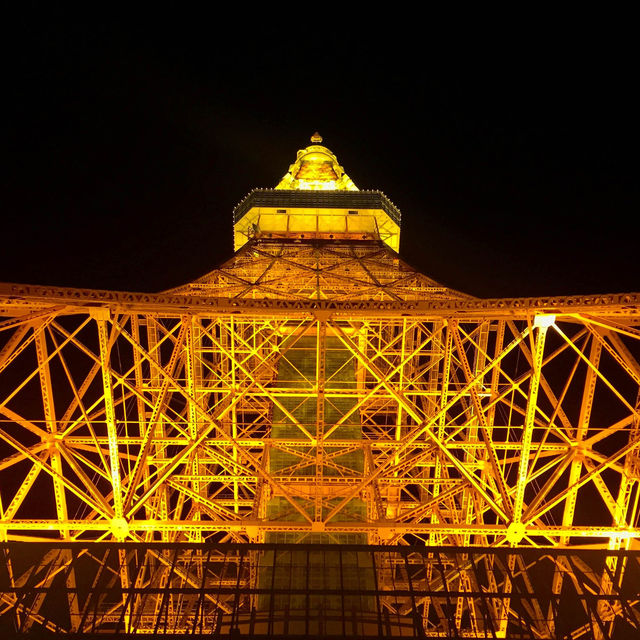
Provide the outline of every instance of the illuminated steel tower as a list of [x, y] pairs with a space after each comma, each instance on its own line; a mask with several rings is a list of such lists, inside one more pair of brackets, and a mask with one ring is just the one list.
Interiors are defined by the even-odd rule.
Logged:
[[399, 256], [400, 213], [382, 192], [358, 190], [316, 133], [275, 189], [254, 189], [234, 210], [234, 257], [194, 282], [159, 295], [4, 284], [0, 295], [0, 634], [57, 633], [81, 637], [142, 633], [224, 637], [635, 638], [640, 636], [639, 480], [640, 468], [640, 294], [501, 299], [480, 299], [446, 288], [407, 265]]

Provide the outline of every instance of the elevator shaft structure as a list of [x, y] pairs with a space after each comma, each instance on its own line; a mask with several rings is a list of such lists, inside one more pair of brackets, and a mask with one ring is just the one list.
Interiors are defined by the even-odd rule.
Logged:
[[640, 456], [640, 293], [482, 300], [445, 287], [410, 267], [399, 256], [400, 212], [383, 193], [359, 190], [316, 136], [274, 190], [253, 190], [234, 212], [235, 255], [221, 267], [180, 288], [153, 294], [2, 284], [0, 294], [0, 631], [13, 634], [43, 633], [85, 636], [141, 633], [268, 637], [628, 638], [640, 635], [639, 492]]

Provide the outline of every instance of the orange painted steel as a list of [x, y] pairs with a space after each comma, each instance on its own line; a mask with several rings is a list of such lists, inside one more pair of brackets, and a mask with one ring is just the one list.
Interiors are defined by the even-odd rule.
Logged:
[[[415, 271], [379, 238], [302, 238], [284, 235], [278, 238], [255, 235], [224, 265], [193, 282], [158, 295], [7, 284], [0, 288], [0, 541], [76, 541], [87, 549], [92, 541], [190, 543], [263, 542], [268, 534], [361, 534], [370, 544], [524, 548], [638, 550], [640, 478], [640, 294], [482, 300], [450, 289]], [[454, 620], [468, 637], [493, 637], [474, 605], [473, 583], [463, 570], [457, 580]], [[325, 364], [330, 349], [340, 353], [354, 383], [322, 366], [288, 381], [278, 374], [307, 356]], [[625, 564], [615, 556], [593, 578], [592, 589], [604, 595], [620, 589], [625, 579]], [[620, 619], [630, 625], [634, 615], [622, 608], [589, 612], [604, 622], [573, 637], [607, 637]], [[38, 607], [12, 610], [12, 595], [4, 595], [0, 608], [27, 620], [26, 627], [47, 625]], [[514, 616], [496, 599], [492, 611], [495, 637], [505, 637]], [[554, 616], [535, 598], [538, 638], [553, 637]], [[342, 407], [331, 425], [299, 407]], [[571, 572], [557, 564], [549, 587], [557, 596]], [[275, 410], [289, 428], [287, 437], [271, 436]], [[341, 425], [360, 423], [360, 438], [340, 437]], [[341, 461], [356, 452], [365, 463], [361, 471]], [[267, 504], [276, 497], [283, 506], [278, 517], [268, 517]], [[123, 563], [118, 578], [124, 588], [136, 582]], [[133, 615], [127, 619], [128, 631], [144, 631], [144, 625]], [[357, 498], [367, 507], [360, 518], [350, 506]], [[269, 464], [278, 454], [289, 461], [284, 467]], [[428, 625], [430, 601], [424, 599], [421, 610]], [[70, 601], [73, 621], [83, 619]], [[21, 581], [8, 563], [10, 580]], [[388, 599], [388, 610], [403, 606]], [[494, 586], [509, 593], [509, 583]]]

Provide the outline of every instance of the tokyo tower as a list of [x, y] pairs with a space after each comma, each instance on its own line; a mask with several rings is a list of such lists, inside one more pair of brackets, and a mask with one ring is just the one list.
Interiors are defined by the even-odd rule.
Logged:
[[0, 294], [0, 637], [125, 637], [141, 634], [227, 638], [422, 638], [623, 639], [640, 637], [640, 293], [483, 300], [451, 289], [416, 271], [400, 258], [400, 211], [381, 191], [360, 191], [316, 133], [274, 189], [254, 189], [233, 210], [235, 254], [225, 264], [192, 282], [159, 294], [1, 284]]

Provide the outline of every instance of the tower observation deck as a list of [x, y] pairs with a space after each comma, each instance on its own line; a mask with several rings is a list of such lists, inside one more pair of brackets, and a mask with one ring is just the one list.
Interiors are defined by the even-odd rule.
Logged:
[[400, 211], [381, 191], [360, 191], [316, 133], [275, 188], [249, 192], [233, 212], [235, 254], [228, 262], [192, 282], [159, 294], [0, 284], [0, 636], [125, 637], [136, 634], [230, 638], [422, 638], [623, 639], [640, 637], [640, 293], [483, 300], [451, 289], [416, 271], [399, 257]]

